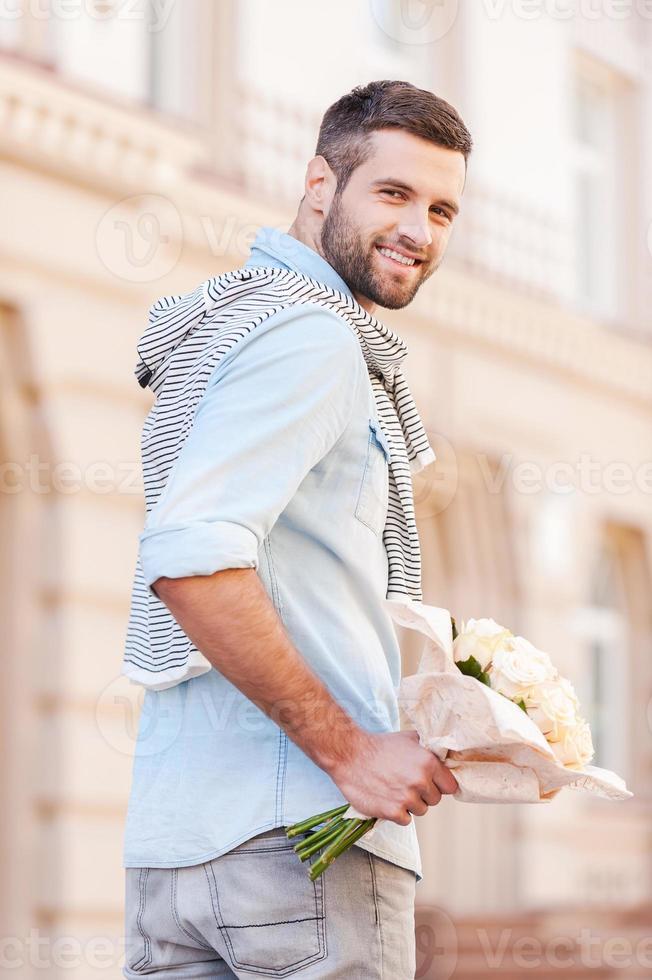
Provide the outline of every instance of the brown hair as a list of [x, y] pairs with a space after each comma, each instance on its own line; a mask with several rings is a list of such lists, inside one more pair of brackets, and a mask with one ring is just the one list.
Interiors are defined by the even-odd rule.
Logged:
[[368, 159], [371, 152], [369, 136], [373, 131], [389, 128], [397, 128], [462, 153], [466, 162], [473, 146], [471, 135], [456, 110], [447, 102], [430, 91], [419, 88], [406, 81], [380, 80], [357, 86], [329, 107], [322, 118], [315, 153], [324, 157], [337, 178], [337, 194], [342, 193], [354, 170]]

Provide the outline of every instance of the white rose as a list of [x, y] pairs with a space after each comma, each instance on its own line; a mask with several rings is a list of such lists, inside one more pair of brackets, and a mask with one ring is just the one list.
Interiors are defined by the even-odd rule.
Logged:
[[530, 688], [525, 697], [525, 702], [528, 714], [549, 741], [559, 740], [564, 729], [571, 728], [577, 725], [579, 718], [579, 703], [570, 684], [564, 678], [560, 677], [553, 681], [545, 681]]
[[515, 636], [512, 641], [497, 650], [489, 674], [491, 687], [511, 699], [522, 697], [526, 697], [531, 688], [546, 681], [556, 680], [559, 676], [547, 653], [540, 650], [523, 637]]
[[572, 700], [575, 705], [578, 717], [580, 713], [580, 703], [574, 688], [570, 681], [566, 677], [560, 676], [558, 682], [568, 697]]
[[576, 769], [581, 769], [593, 759], [594, 751], [590, 728], [587, 722], [580, 718], [575, 726], [562, 730], [560, 740], [549, 742], [550, 746], [559, 762], [569, 768]]
[[489, 618], [480, 619], [470, 619], [463, 624], [463, 628], [454, 641], [453, 650], [455, 661], [465, 661], [472, 655], [479, 663], [484, 671], [492, 660], [496, 652], [513, 638], [513, 633]]

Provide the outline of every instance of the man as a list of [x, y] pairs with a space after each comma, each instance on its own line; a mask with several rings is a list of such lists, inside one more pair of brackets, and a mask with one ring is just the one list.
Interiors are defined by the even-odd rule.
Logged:
[[[417, 413], [396, 378], [403, 343], [371, 316], [377, 307], [402, 309], [440, 264], [460, 205], [472, 139], [454, 108], [434, 95], [404, 82], [383, 81], [356, 88], [326, 111], [297, 214], [287, 234], [261, 228], [244, 269], [220, 278], [217, 294], [210, 281], [186, 297], [164, 298], [152, 308], [150, 330], [140, 343], [138, 377], [159, 395], [142, 435], [149, 512], [139, 552], [140, 597], [132, 607], [125, 672], [145, 687], [125, 839], [127, 952], [125, 977], [285, 977], [405, 980], [414, 974], [414, 888], [422, 873], [412, 815], [421, 815], [458, 787], [451, 771], [399, 725], [396, 689], [400, 679], [400, 650], [384, 601], [387, 592], [418, 596], [418, 543], [399, 533], [399, 517], [412, 506], [396, 460], [433, 459], [432, 452], [414, 449]], [[383, 821], [313, 884], [284, 836], [284, 826], [345, 801]], [[285, 279], [299, 293], [255, 316], [257, 293]], [[372, 361], [386, 372], [382, 382], [366, 370]], [[389, 415], [402, 421], [385, 435]]]

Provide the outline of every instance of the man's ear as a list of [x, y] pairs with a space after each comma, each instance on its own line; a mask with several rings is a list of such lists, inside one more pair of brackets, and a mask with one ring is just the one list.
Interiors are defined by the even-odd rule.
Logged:
[[329, 165], [323, 156], [317, 155], [308, 162], [305, 180], [305, 189], [304, 198], [313, 210], [323, 215], [328, 209], [334, 195], [337, 182], [334, 174]]

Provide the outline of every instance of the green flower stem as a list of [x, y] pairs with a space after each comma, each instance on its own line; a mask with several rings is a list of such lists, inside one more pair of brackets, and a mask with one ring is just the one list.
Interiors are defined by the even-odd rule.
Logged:
[[310, 868], [309, 876], [312, 881], [316, 880], [328, 867], [331, 863], [374, 826], [377, 818], [370, 818], [366, 820], [356, 819], [351, 821], [353, 826], [341, 832], [318, 859]]
[[318, 851], [337, 840], [340, 836], [347, 828], [340, 825], [331, 830], [329, 834], [320, 834], [319, 839], [315, 840], [308, 838], [303, 848], [296, 851], [301, 861], [305, 861]]
[[338, 807], [313, 816], [291, 826], [286, 829], [286, 837], [292, 838], [308, 831], [320, 824], [331, 818], [339, 816], [349, 808], [349, 804], [346, 803]]
[[334, 828], [339, 832], [347, 822], [340, 816], [332, 819], [326, 823], [324, 827], [315, 831], [294, 845], [295, 852], [300, 853], [305, 849], [312, 846], [327, 837], [332, 838]]

